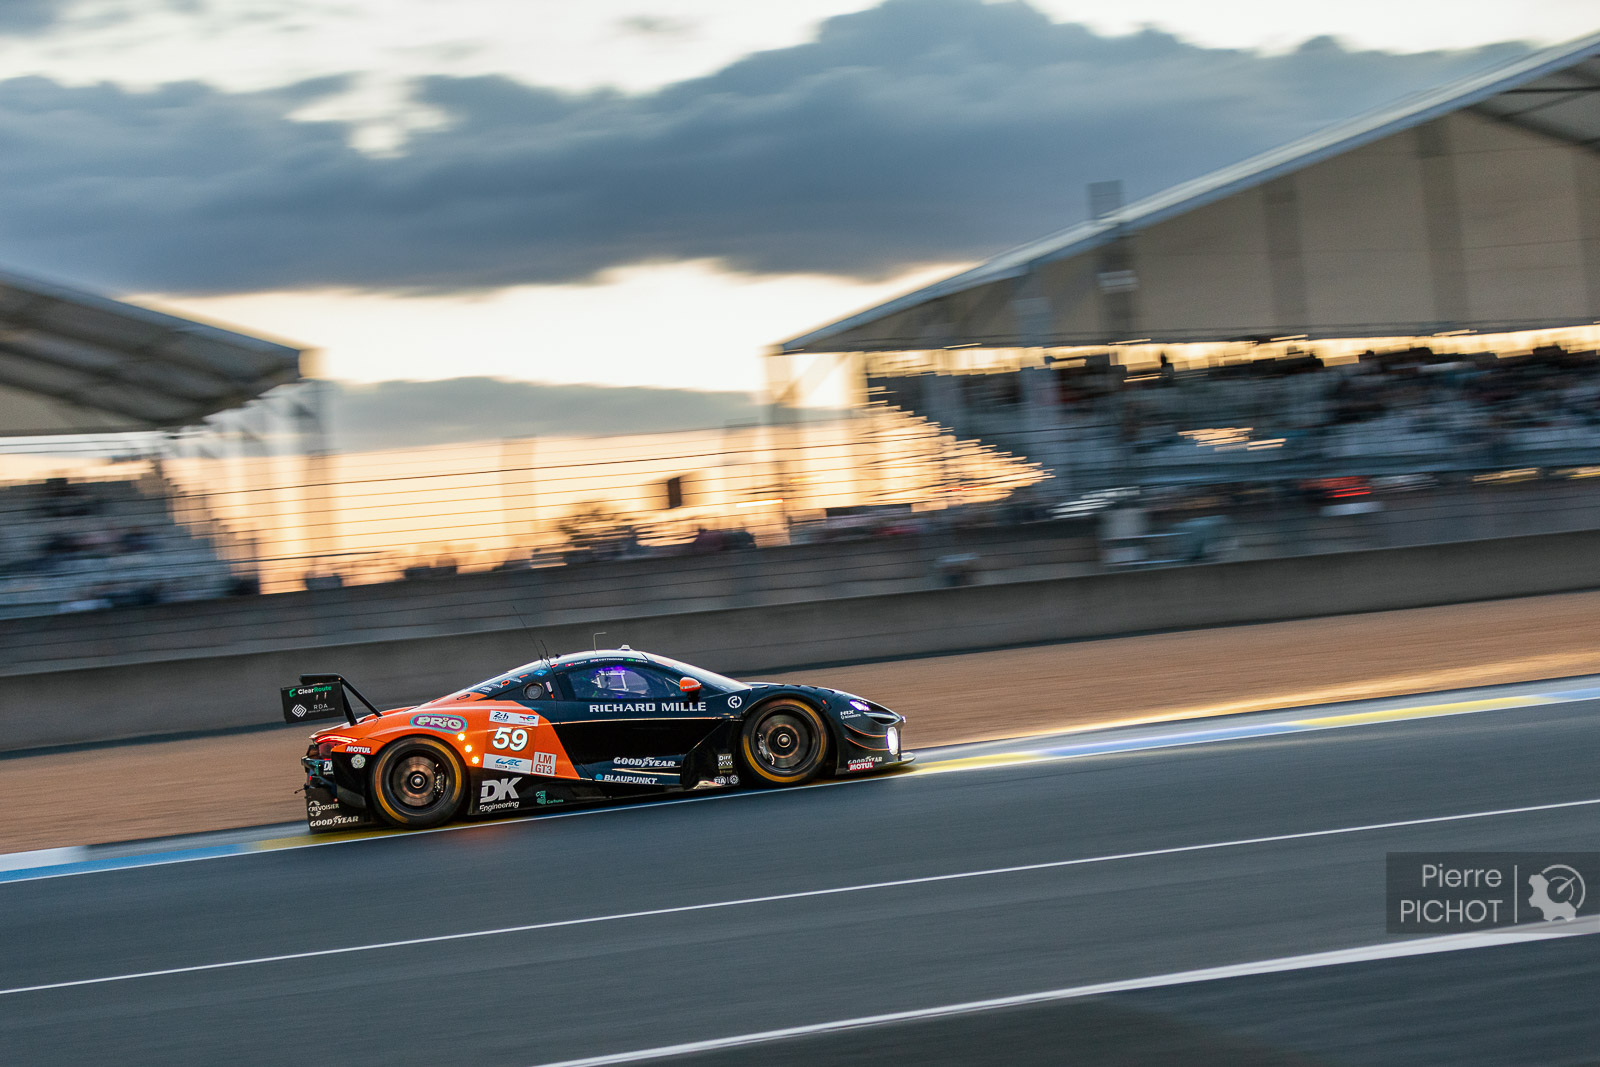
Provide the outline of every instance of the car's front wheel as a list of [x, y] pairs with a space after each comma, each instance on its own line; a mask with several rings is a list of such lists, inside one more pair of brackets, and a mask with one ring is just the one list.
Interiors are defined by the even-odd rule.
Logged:
[[741, 732], [742, 757], [754, 784], [769, 786], [799, 785], [814, 779], [825, 768], [828, 748], [828, 731], [820, 715], [811, 707], [798, 701], [780, 699], [760, 706], [745, 720]]
[[466, 775], [459, 758], [449, 746], [433, 738], [417, 737], [403, 740], [384, 747], [372, 767], [372, 796], [378, 813], [384, 821], [401, 828], [428, 828], [444, 824], [459, 811], [466, 787]]

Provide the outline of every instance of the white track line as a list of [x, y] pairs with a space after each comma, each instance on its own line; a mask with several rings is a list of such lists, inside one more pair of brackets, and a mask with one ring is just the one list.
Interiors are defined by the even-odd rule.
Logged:
[[301, 952], [0, 989], [0, 996], [226, 969], [568, 927], [886, 889], [1240, 847], [1599, 805], [1600, 798], [1581, 800], [1222, 841], [902, 879], [595, 916]]
[[539, 1067], [605, 1067], [736, 1048], [897, 1023], [918, 1021], [1125, 992], [1361, 962], [1422, 955], [1596, 933], [1600, 928], [1591, 923], [1491, 932], [1446, 935], [1144, 977], [834, 1021], [655, 1048], [548, 1063]]

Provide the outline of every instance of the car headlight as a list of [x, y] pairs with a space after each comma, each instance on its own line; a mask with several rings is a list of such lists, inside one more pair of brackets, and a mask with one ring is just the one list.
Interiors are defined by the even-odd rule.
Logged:
[[890, 726], [887, 731], [886, 736], [889, 751], [892, 756], [898, 756], [900, 748], [900, 742], [899, 731], [896, 726]]

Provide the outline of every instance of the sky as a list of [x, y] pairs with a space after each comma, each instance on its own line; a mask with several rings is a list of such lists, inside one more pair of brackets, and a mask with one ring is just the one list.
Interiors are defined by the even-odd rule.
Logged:
[[1597, 28], [1593, 1], [1264, 3], [1257, 0], [984, 3], [979, 0], [785, 0], [586, 0], [0, 0], [0, 267], [131, 298], [319, 348], [318, 372], [350, 383], [466, 377], [740, 392], [760, 389], [764, 347], [1084, 217], [1087, 182], [1121, 178], [1132, 200], [1360, 112]]

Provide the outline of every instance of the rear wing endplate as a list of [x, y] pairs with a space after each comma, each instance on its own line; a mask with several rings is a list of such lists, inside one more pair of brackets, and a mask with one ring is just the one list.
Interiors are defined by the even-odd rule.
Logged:
[[291, 723], [320, 719], [343, 717], [353, 726], [359, 720], [350, 707], [346, 693], [353, 694], [374, 716], [382, 714], [358, 691], [338, 674], [308, 674], [300, 676], [299, 686], [284, 687], [280, 690], [284, 720]]

